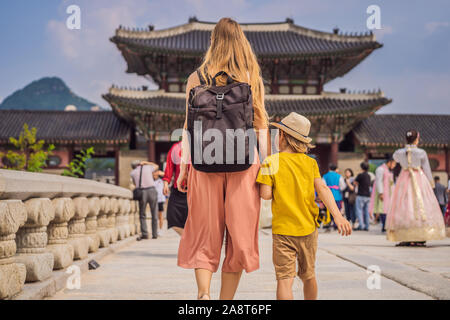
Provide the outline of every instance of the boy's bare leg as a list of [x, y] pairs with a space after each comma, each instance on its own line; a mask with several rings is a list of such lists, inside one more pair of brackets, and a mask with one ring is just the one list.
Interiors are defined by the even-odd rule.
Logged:
[[221, 276], [222, 280], [221, 285], [220, 300], [231, 300], [233, 299], [239, 283], [242, 273], [242, 271], [238, 272], [222, 272]]
[[195, 273], [198, 290], [198, 299], [201, 300], [210, 300], [210, 285], [212, 276], [212, 272], [206, 269], [195, 269]]
[[316, 279], [315, 277], [305, 280], [302, 280], [303, 284], [304, 300], [316, 300], [318, 291]]
[[172, 227], [174, 230], [175, 231], [181, 236], [182, 236], [184, 229], [179, 227]]
[[293, 296], [292, 289], [294, 278], [289, 278], [291, 279], [286, 279], [278, 280], [277, 283], [277, 300], [293, 300]]

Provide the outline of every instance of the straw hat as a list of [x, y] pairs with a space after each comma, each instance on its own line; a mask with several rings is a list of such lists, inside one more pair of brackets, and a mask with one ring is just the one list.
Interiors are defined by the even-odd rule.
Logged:
[[305, 117], [292, 111], [289, 115], [284, 118], [278, 123], [272, 122], [269, 124], [278, 128], [296, 139], [305, 143], [309, 143], [313, 140], [307, 135], [309, 135], [311, 124], [309, 120]]

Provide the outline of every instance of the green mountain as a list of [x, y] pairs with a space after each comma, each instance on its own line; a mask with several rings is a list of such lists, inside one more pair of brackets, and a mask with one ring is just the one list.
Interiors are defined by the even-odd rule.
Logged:
[[68, 105], [72, 105], [76, 106], [77, 110], [89, 110], [94, 104], [74, 94], [60, 78], [54, 77], [46, 77], [39, 80], [34, 81], [21, 90], [18, 90], [4, 99], [0, 105], [0, 109], [13, 109], [42, 110], [63, 110]]

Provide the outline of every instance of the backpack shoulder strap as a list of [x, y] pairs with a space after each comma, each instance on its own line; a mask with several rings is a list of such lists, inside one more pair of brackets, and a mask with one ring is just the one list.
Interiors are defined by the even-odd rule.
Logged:
[[200, 82], [201, 85], [205, 85], [206, 83], [206, 82], [201, 73], [199, 69], [197, 69], [197, 74], [199, 78]]

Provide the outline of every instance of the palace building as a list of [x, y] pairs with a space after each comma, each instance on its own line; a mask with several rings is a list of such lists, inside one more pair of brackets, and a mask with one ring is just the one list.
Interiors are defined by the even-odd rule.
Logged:
[[[295, 24], [291, 18], [278, 23], [250, 23], [241, 25], [256, 54], [260, 64], [265, 85], [266, 97], [265, 103], [268, 114], [276, 121], [293, 111], [306, 115], [312, 122], [311, 134], [316, 147], [313, 151], [317, 158], [322, 172], [326, 171], [329, 162], [338, 162], [339, 144], [355, 126], [375, 113], [379, 109], [392, 101], [380, 91], [356, 93], [348, 93], [343, 89], [339, 92], [327, 92], [323, 90], [325, 84], [337, 77], [342, 77], [374, 51], [382, 47], [373, 34], [341, 34], [337, 28], [329, 33], [305, 28]], [[127, 72], [150, 78], [160, 87], [156, 90], [150, 90], [146, 87], [134, 90], [112, 87], [103, 97], [108, 101], [116, 115], [126, 121], [146, 139], [148, 147], [148, 159], [159, 162], [164, 159], [170, 145], [170, 133], [177, 128], [182, 128], [185, 115], [185, 90], [187, 77], [201, 64], [203, 56], [209, 46], [210, 34], [216, 23], [199, 21], [194, 17], [186, 24], [167, 29], [157, 30], [152, 26], [144, 30], [119, 27], [111, 40], [121, 52], [127, 63]]]
[[[278, 121], [292, 111], [305, 115], [312, 121], [311, 134], [316, 148], [311, 151], [317, 159], [322, 174], [326, 172], [330, 162], [337, 163], [342, 173], [348, 167], [359, 173], [359, 165], [363, 160], [378, 166], [390, 153], [404, 145], [404, 133], [410, 129], [417, 129], [421, 134], [420, 147], [426, 149], [434, 175], [439, 175], [445, 182], [450, 171], [450, 115], [398, 114], [373, 114], [378, 110], [392, 101], [379, 90], [370, 92], [349, 92], [345, 89], [335, 92], [324, 91], [324, 85], [335, 78], [344, 76], [373, 52], [382, 47], [373, 34], [343, 34], [336, 29], [329, 33], [309, 29], [295, 25], [292, 19], [277, 23], [250, 23], [241, 25], [259, 60], [265, 85], [265, 106], [272, 121]], [[121, 52], [127, 64], [127, 72], [146, 77], [159, 86], [154, 90], [149, 90], [147, 86], [135, 89], [112, 87], [102, 96], [112, 106], [112, 111], [48, 111], [0, 110], [0, 152], [12, 149], [9, 138], [18, 136], [24, 123], [37, 128], [37, 138], [55, 144], [56, 148], [44, 171], [59, 174], [80, 150], [93, 146], [96, 152], [95, 161], [113, 163], [111, 172], [96, 171], [86, 177], [129, 187], [130, 163], [136, 159], [148, 159], [157, 163], [163, 168], [166, 161], [167, 153], [173, 143], [170, 136], [174, 130], [182, 128], [185, 116], [186, 82], [189, 74], [197, 69], [209, 44], [210, 34], [216, 23], [199, 21], [195, 18], [190, 18], [187, 24], [163, 30], [154, 30], [153, 26], [143, 30], [119, 27], [111, 40]]]

